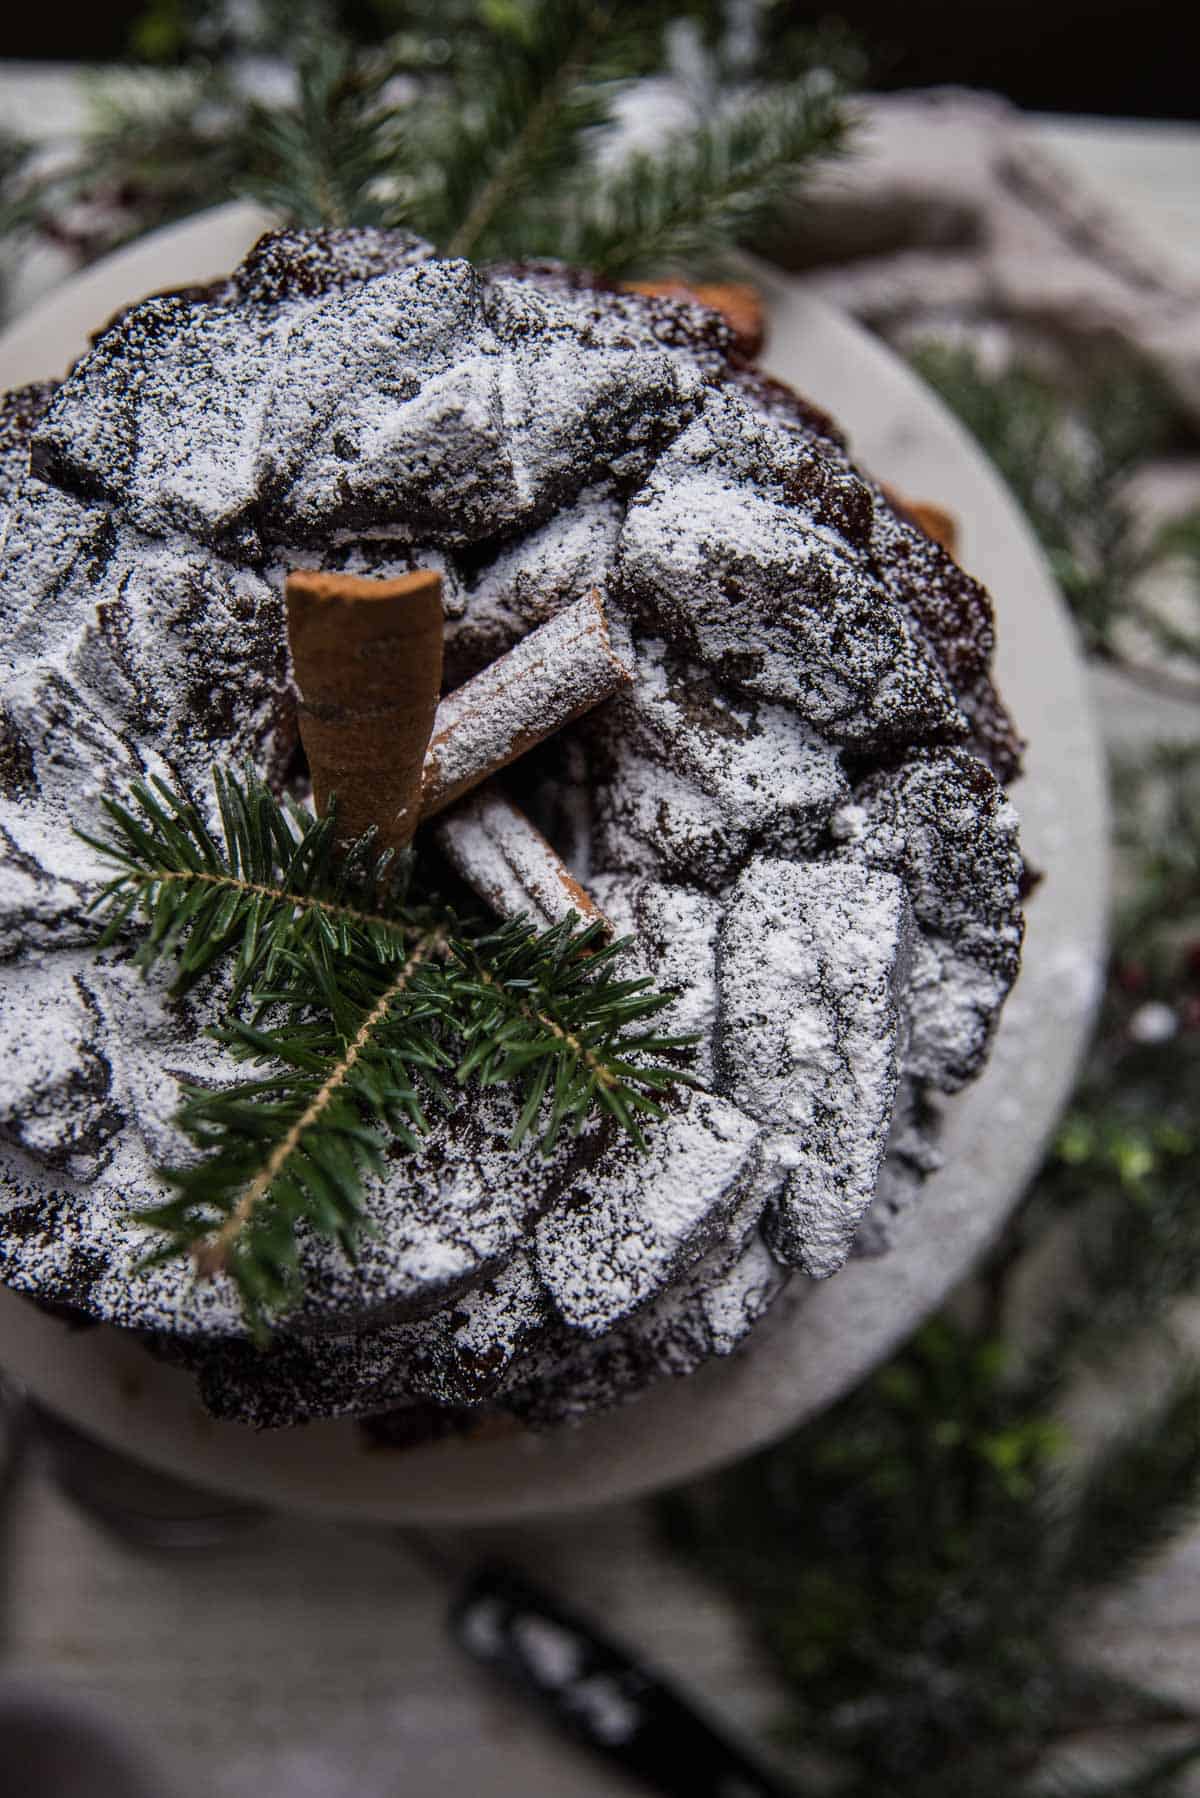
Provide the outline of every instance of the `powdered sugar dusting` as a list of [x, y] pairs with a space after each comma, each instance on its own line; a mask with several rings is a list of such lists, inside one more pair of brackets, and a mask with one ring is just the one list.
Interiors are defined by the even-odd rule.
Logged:
[[[57, 389], [12, 396], [0, 410], [0, 983], [1, 1258], [11, 1284], [144, 1331], [199, 1370], [214, 1410], [268, 1424], [410, 1404], [503, 1405], [539, 1424], [557, 1421], [736, 1347], [796, 1265], [825, 1274], [841, 1261], [878, 1186], [891, 1208], [915, 1191], [931, 1153], [927, 1089], [950, 1090], [977, 1070], [1017, 963], [1019, 862], [1012, 811], [974, 749], [1011, 766], [1013, 736], [987, 677], [992, 630], [985, 596], [860, 477], [819, 415], [733, 359], [731, 334], [712, 313], [666, 300], [605, 293], [565, 273], [481, 272], [395, 233], [336, 232], [268, 238], [226, 285], [132, 308]], [[470, 1092], [417, 1156], [398, 1156], [368, 1194], [377, 1231], [353, 1270], [333, 1247], [304, 1242], [307, 1296], [267, 1355], [250, 1347], [228, 1282], [197, 1283], [184, 1263], [138, 1273], [146, 1241], [132, 1217], [162, 1194], [152, 1169], [185, 1151], [170, 1123], [177, 1078], [222, 1079], [220, 1052], [202, 1033], [206, 1001], [178, 1002], [131, 970], [124, 950], [95, 959], [84, 909], [103, 871], [72, 830], [98, 823], [100, 798], [148, 771], [190, 786], [207, 806], [210, 764], [249, 761], [281, 780], [297, 745], [281, 604], [286, 571], [312, 562], [389, 576], [430, 565], [444, 573], [448, 681], [454, 686], [599, 590], [628, 688], [518, 761], [510, 777], [561, 855], [635, 944], [639, 967], [677, 992], [664, 1028], [698, 1031], [698, 1092], [672, 1106], [640, 1162], [601, 1120], [549, 1162], [506, 1146], [511, 1097]], [[470, 750], [489, 755], [517, 729], [500, 708]]]
[[754, 1122], [726, 1101], [694, 1091], [651, 1132], [645, 1158], [628, 1142], [611, 1152], [601, 1169], [585, 1171], [575, 1180], [571, 1207], [554, 1210], [539, 1223], [534, 1236], [534, 1263], [556, 1312], [570, 1326], [588, 1336], [602, 1335], [666, 1286], [711, 1245], [759, 1170]]
[[770, 1127], [766, 1157], [784, 1176], [784, 1192], [769, 1222], [769, 1241], [783, 1259], [823, 1278], [841, 1266], [875, 1191], [899, 1078], [905, 1027], [904, 1009], [912, 931], [911, 908], [899, 879], [862, 868], [758, 859], [745, 868], [723, 926], [720, 953], [721, 1012], [716, 1061], [728, 1089], [751, 1115]]

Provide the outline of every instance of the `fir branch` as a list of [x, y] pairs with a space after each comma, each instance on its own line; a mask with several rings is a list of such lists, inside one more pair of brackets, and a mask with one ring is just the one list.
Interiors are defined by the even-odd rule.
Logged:
[[[577, 210], [603, 183], [597, 154], [617, 116], [620, 101], [638, 79], [668, 70], [670, 31], [692, 12], [714, 17], [721, 9], [711, 1], [633, 0], [496, 0], [479, 10], [489, 30], [465, 43], [451, 75], [448, 103], [438, 110], [426, 157], [436, 168], [436, 181], [413, 213], [414, 226], [453, 255], [468, 255], [477, 260], [520, 260], [541, 256], [570, 260]], [[587, 265], [602, 273], [610, 272], [601, 260]]]
[[655, 992], [649, 979], [615, 980], [611, 967], [628, 947], [628, 938], [601, 948], [604, 927], [597, 923], [578, 933], [569, 919], [534, 938], [521, 920], [492, 935], [452, 945], [465, 973], [457, 988], [466, 1005], [458, 1026], [467, 1050], [457, 1070], [460, 1081], [474, 1077], [484, 1086], [521, 1081], [527, 1085], [526, 1101], [511, 1138], [514, 1148], [525, 1139], [547, 1095], [550, 1101], [541, 1145], [547, 1153], [564, 1127], [577, 1132], [595, 1104], [611, 1113], [640, 1149], [646, 1146], [635, 1114], [658, 1119], [662, 1110], [650, 1095], [693, 1080], [681, 1067], [646, 1063], [642, 1058], [685, 1049], [696, 1038], [650, 1033], [627, 1034], [632, 1026], [660, 1014], [671, 997]]
[[390, 58], [380, 54], [365, 56], [334, 36], [324, 34], [308, 37], [296, 60], [297, 96], [292, 106], [258, 110], [252, 122], [254, 153], [264, 172], [249, 179], [250, 190], [261, 203], [306, 227], [390, 225], [397, 217], [397, 177], [406, 160], [406, 109], [389, 100]]
[[[314, 36], [296, 61], [298, 102], [275, 118], [262, 113], [255, 132], [256, 159], [269, 173], [250, 182], [255, 196], [300, 223], [403, 224], [452, 255], [520, 255], [510, 224], [523, 199], [535, 190], [544, 196], [559, 193], [587, 154], [591, 132], [609, 119], [612, 94], [603, 90], [612, 7], [607, 0], [532, 0], [531, 5], [477, 9], [455, 32], [443, 61], [421, 55], [421, 36], [402, 32], [378, 50], [358, 50], [328, 29]], [[398, 96], [395, 77], [404, 71], [407, 77]]]
[[[561, 186], [565, 174], [580, 160], [582, 133], [606, 121], [609, 113], [597, 94], [584, 86], [584, 79], [611, 24], [611, 7], [594, 0], [544, 0], [532, 29], [489, 46], [487, 89], [481, 105], [477, 99], [478, 121], [463, 137], [453, 159], [443, 160], [442, 175], [447, 214], [458, 219], [447, 240], [447, 255], [468, 256], [500, 236], [496, 223], [542, 180]], [[484, 75], [482, 61], [474, 73]]]
[[816, 162], [845, 153], [851, 125], [839, 86], [819, 69], [806, 78], [738, 102], [717, 117], [675, 135], [653, 150], [633, 153], [607, 175], [599, 175], [580, 188], [566, 217], [548, 228], [529, 223], [525, 235], [530, 252], [559, 256], [614, 277], [708, 263], [758, 230], [779, 207], [796, 197], [803, 179]]
[[[297, 1295], [298, 1265], [297, 1224], [338, 1242], [351, 1257], [363, 1225], [363, 1175], [383, 1168], [383, 1126], [410, 1148], [427, 1125], [413, 1076], [419, 1069], [431, 1075], [450, 1061], [428, 1028], [447, 1006], [446, 993], [418, 976], [428, 962], [445, 951], [445, 933], [433, 928], [418, 939], [399, 968], [386, 973], [373, 964], [326, 966], [326, 1017], [306, 1027], [265, 1032], [237, 1020], [214, 1033], [244, 1059], [277, 1064], [274, 1073], [218, 1091], [190, 1086], [176, 1121], [204, 1158], [163, 1174], [180, 1196], [141, 1215], [141, 1221], [168, 1233], [162, 1256], [191, 1251], [199, 1274], [232, 1273], [260, 1338], [269, 1313]], [[292, 988], [281, 996], [295, 1010], [299, 996]]]
[[[364, 1227], [364, 1178], [381, 1167], [387, 1141], [412, 1151], [427, 1128], [426, 1105], [451, 1108], [448, 1084], [512, 1085], [521, 1101], [511, 1143], [519, 1147], [537, 1127], [547, 1155], [565, 1130], [577, 1134], [593, 1111], [607, 1112], [642, 1147], [641, 1120], [661, 1116], [660, 1096], [691, 1077], [678, 1059], [695, 1039], [645, 1029], [671, 1001], [645, 978], [619, 980], [614, 969], [629, 940], [602, 946], [602, 925], [579, 930], [573, 916], [537, 935], [520, 919], [498, 930], [469, 928], [437, 903], [399, 903], [388, 856], [375, 856], [369, 841], [335, 852], [335, 822], [279, 803], [260, 779], [213, 773], [224, 843], [211, 833], [197, 805], [159, 780], [135, 785], [127, 801], [107, 800], [108, 832], [85, 838], [117, 871], [94, 902], [106, 919], [101, 948], [125, 939], [140, 916], [146, 933], [135, 957], [144, 968], [173, 962], [177, 993], [228, 962], [233, 980], [224, 1018], [210, 1033], [235, 1056], [267, 1071], [219, 1088], [188, 1085], [176, 1122], [198, 1153], [194, 1162], [163, 1172], [177, 1196], [139, 1216], [166, 1239], [152, 1260], [189, 1252], [204, 1275], [224, 1270], [235, 1280], [256, 1333], [300, 1290], [298, 1227], [335, 1240], [350, 1254]], [[252, 1006], [252, 1019], [237, 1015], [242, 998]]]
[[[299, 28], [284, 8], [267, 7], [253, 29], [241, 30], [219, 11], [195, 24], [162, 12], [149, 25], [153, 43], [175, 42], [187, 57], [179, 70], [96, 87], [96, 118], [77, 168], [55, 181], [47, 215], [96, 220], [86, 252], [242, 190], [300, 225], [403, 225], [446, 252], [485, 261], [555, 257], [583, 262], [602, 275], [713, 261], [790, 197], [811, 160], [840, 150], [849, 126], [842, 101], [848, 59], [811, 36], [757, 66], [721, 62], [720, 32], [710, 30], [709, 85], [728, 78], [759, 83], [716, 117], [710, 99], [697, 96], [696, 123], [657, 149], [606, 165], [599, 152], [634, 81], [670, 72], [669, 28], [690, 15], [716, 26], [716, 0], [516, 0], [447, 0], [443, 7], [421, 0], [407, 8], [402, 28], [366, 47], [349, 39], [330, 10], [317, 5]], [[265, 55], [293, 71], [295, 98], [264, 102], [246, 81], [243, 59]]]
[[397, 902], [392, 858], [363, 844], [347, 857], [336, 850], [336, 807], [320, 821], [298, 807], [284, 807], [250, 770], [241, 780], [215, 769], [213, 779], [223, 832], [223, 847], [211, 834], [197, 805], [157, 779], [132, 785], [127, 801], [103, 800], [110, 828], [100, 837], [78, 833], [118, 871], [91, 904], [107, 920], [97, 948], [111, 947], [140, 913], [149, 928], [136, 957], [142, 968], [168, 957], [177, 964], [173, 993], [184, 993], [221, 960], [233, 954], [233, 1002], [256, 981], [269, 981], [282, 954], [294, 957], [319, 944], [346, 956], [368, 949], [381, 963], [396, 958], [419, 927], [419, 920]]

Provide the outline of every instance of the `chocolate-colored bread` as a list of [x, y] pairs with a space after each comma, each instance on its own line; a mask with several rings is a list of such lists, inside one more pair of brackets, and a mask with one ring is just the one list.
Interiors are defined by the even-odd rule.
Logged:
[[[396, 233], [327, 232], [268, 236], [225, 285], [146, 301], [113, 322], [61, 386], [10, 395], [0, 411], [0, 843], [0, 1268], [13, 1287], [142, 1332], [161, 1351], [194, 1366], [215, 1412], [267, 1423], [431, 1405], [455, 1414], [498, 1405], [539, 1424], [575, 1414], [737, 1346], [795, 1268], [821, 1278], [841, 1266], [866, 1218], [873, 1248], [935, 1160], [929, 1093], [954, 1090], [979, 1070], [1017, 964], [1021, 934], [1016, 820], [1000, 783], [1015, 771], [1018, 743], [989, 677], [993, 625], [987, 595], [855, 470], [828, 420], [745, 362], [718, 315], [675, 299], [610, 292], [556, 270], [482, 272]], [[211, 764], [252, 762], [277, 781], [298, 764], [281, 594], [287, 568], [312, 564], [386, 575], [432, 566], [444, 574], [447, 685], [455, 686], [589, 589], [599, 589], [632, 685], [513, 770], [514, 788], [659, 982], [680, 989], [669, 1023], [700, 1032], [699, 1091], [680, 1099], [641, 1157], [599, 1121], [549, 1161], [507, 1148], [511, 1099], [474, 1091], [369, 1193], [376, 1229], [355, 1269], [331, 1246], [306, 1242], [307, 1295], [266, 1352], [251, 1346], [227, 1281], [195, 1282], [185, 1262], [139, 1272], [145, 1241], [129, 1213], [159, 1196], [152, 1168], [180, 1152], [171, 1122], [179, 1074], [216, 1078], [220, 1052], [201, 1033], [205, 1000], [174, 1001], [116, 950], [96, 959], [84, 910], [102, 870], [72, 830], [96, 824], [99, 798], [149, 769], [209, 797]]]

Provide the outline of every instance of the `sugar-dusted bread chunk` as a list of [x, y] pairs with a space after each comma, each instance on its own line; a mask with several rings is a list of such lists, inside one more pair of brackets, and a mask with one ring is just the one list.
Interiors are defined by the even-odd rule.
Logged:
[[[1018, 961], [1020, 852], [1006, 795], [1020, 745], [989, 678], [993, 633], [988, 596], [858, 469], [822, 412], [756, 370], [725, 320], [688, 297], [616, 291], [568, 269], [479, 269], [393, 231], [268, 235], [227, 281], [131, 306], [57, 385], [21, 390], [0, 406], [0, 1276], [24, 1293], [127, 1328], [195, 1371], [214, 1412], [270, 1426], [331, 1415], [458, 1417], [498, 1408], [540, 1426], [571, 1418], [738, 1346], [790, 1278], [833, 1274], [857, 1242], [877, 1250], [935, 1162], [933, 1098], [978, 1072]], [[282, 604], [285, 575], [299, 565], [392, 577], [432, 567], [444, 581], [446, 683], [457, 686], [589, 593], [599, 595], [629, 684], [512, 765], [502, 780], [631, 944], [631, 966], [674, 994], [663, 1028], [696, 1035], [692, 1088], [671, 1095], [642, 1157], [602, 1114], [546, 1161], [534, 1141], [511, 1148], [512, 1097], [470, 1087], [414, 1153], [394, 1143], [366, 1195], [373, 1228], [354, 1267], [336, 1246], [301, 1240], [305, 1291], [266, 1350], [253, 1344], [227, 1279], [197, 1280], [184, 1261], [148, 1268], [137, 1212], [163, 1196], [157, 1169], [186, 1152], [172, 1121], [178, 1081], [227, 1077], [203, 992], [173, 999], [164, 976], [140, 977], [124, 944], [95, 956], [87, 910], [105, 870], [76, 833], [102, 821], [101, 800], [152, 774], [189, 789], [212, 816], [211, 768], [251, 763], [278, 786], [303, 780]]]

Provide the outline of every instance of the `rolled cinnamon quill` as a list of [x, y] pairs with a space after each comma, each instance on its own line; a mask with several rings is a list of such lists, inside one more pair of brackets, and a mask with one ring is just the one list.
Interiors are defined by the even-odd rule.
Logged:
[[884, 495], [895, 510], [951, 555], [957, 556], [959, 531], [957, 519], [949, 511], [933, 502], [910, 499], [894, 488], [884, 485]]
[[298, 718], [301, 739], [308, 757], [316, 809], [322, 815], [336, 794], [338, 840], [349, 843], [375, 825], [379, 847], [397, 849], [410, 842], [419, 818], [422, 771], [436, 713], [442, 673], [443, 621], [440, 574], [422, 570], [392, 580], [310, 571], [293, 571], [286, 581], [287, 622], [294, 675], [300, 695]]
[[693, 283], [667, 279], [658, 281], [635, 281], [622, 284], [626, 290], [646, 295], [697, 301], [721, 314], [736, 336], [739, 349], [747, 356], [757, 356], [765, 341], [766, 327], [764, 302], [758, 290], [746, 283]]
[[421, 815], [426, 820], [630, 683], [632, 675], [613, 649], [601, 595], [594, 589], [516, 644], [513, 648], [439, 703], [422, 775]]
[[440, 849], [461, 877], [504, 919], [526, 914], [538, 930], [560, 922], [573, 911], [585, 925], [598, 921], [611, 931], [610, 923], [568, 870], [548, 841], [496, 783], [488, 781], [433, 827]]

